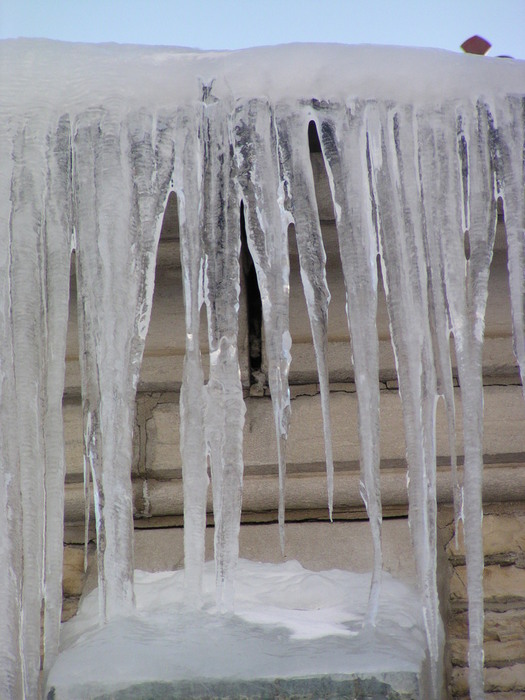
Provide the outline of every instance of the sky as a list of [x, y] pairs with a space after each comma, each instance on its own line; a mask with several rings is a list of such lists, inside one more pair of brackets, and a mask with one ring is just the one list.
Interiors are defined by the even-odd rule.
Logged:
[[458, 51], [462, 42], [473, 34], [481, 35], [492, 44], [488, 56], [508, 55], [525, 60], [525, 0], [344, 0], [0, 0], [0, 38], [29, 37], [43, 37], [68, 41], [129, 43], [182, 46], [205, 49], [233, 49], [293, 42], [336, 42], [350, 44], [369, 43], [435, 47]]

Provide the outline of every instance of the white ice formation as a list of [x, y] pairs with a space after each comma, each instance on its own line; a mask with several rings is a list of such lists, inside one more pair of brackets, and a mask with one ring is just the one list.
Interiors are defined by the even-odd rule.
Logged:
[[[167, 195], [177, 192], [186, 315], [186, 357], [181, 402], [185, 507], [186, 577], [191, 591], [202, 578], [208, 458], [213, 481], [217, 591], [221, 608], [231, 609], [242, 493], [244, 407], [237, 354], [237, 318], [239, 287], [239, 209], [243, 202], [249, 248], [254, 261], [261, 295], [282, 487], [290, 406], [287, 380], [291, 348], [288, 326], [288, 224], [295, 223], [302, 276], [317, 357], [322, 396], [329, 485], [332, 478], [326, 349], [326, 324], [329, 295], [307, 140], [309, 122], [316, 125], [330, 182], [340, 246], [359, 405], [363, 494], [376, 543], [368, 621], [375, 621], [381, 567], [378, 404], [378, 342], [375, 324], [378, 257], [385, 286], [404, 417], [409, 479], [409, 510], [431, 658], [440, 656], [436, 573], [435, 410], [438, 395], [446, 401], [452, 440], [455, 426], [449, 339], [453, 334], [462, 396], [465, 461], [463, 483], [455, 483], [456, 513], [464, 518], [468, 575], [471, 697], [482, 698], [483, 626], [481, 517], [482, 455], [482, 404], [481, 351], [488, 276], [495, 231], [497, 197], [504, 199], [515, 351], [524, 377], [525, 369], [524, 99], [525, 65], [518, 61], [400, 48], [296, 45], [234, 52], [195, 52], [186, 49], [75, 45], [17, 39], [0, 43], [0, 697], [38, 697], [41, 606], [45, 612], [45, 668], [50, 667], [57, 655], [61, 597], [64, 462], [62, 404], [71, 250], [75, 250], [79, 307], [86, 484], [91, 473], [96, 509], [101, 617], [107, 620], [134, 606], [132, 548], [133, 526], [130, 472], [134, 400], [151, 308], [157, 244]], [[199, 313], [206, 303], [210, 352], [210, 380], [204, 385], [199, 346]], [[466, 260], [463, 236], [468, 229], [471, 256]], [[285, 522], [282, 498], [278, 520]]]

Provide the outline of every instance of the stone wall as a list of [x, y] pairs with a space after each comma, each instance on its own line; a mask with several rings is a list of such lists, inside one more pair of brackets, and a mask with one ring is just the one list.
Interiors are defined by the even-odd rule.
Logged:
[[[484, 640], [485, 662], [485, 679], [487, 698], [512, 698], [525, 697], [525, 505], [521, 503], [509, 504], [491, 504], [486, 506], [483, 524], [483, 535], [485, 562], [484, 581], [485, 607], [485, 633]], [[467, 641], [468, 635], [466, 581], [464, 546], [461, 534], [456, 548], [451, 521], [452, 514], [448, 508], [441, 512], [442, 523], [449, 522], [444, 528], [452, 536], [445, 547], [451, 567], [450, 584], [450, 616], [448, 620], [447, 633], [451, 665], [450, 689], [453, 697], [468, 697], [467, 672]]]

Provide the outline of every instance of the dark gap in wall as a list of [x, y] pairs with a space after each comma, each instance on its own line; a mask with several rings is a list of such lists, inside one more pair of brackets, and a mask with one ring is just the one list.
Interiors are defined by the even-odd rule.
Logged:
[[467, 229], [464, 233], [464, 252], [467, 262], [470, 258], [471, 249], [470, 244], [470, 239], [469, 232]]
[[260, 375], [262, 363], [262, 303], [254, 262], [250, 253], [247, 241], [243, 202], [241, 202], [240, 213], [241, 251], [240, 257], [241, 265], [241, 273], [246, 286], [246, 294], [248, 322], [248, 339], [250, 384], [260, 383]]
[[321, 146], [316, 126], [314, 121], [310, 121], [308, 127], [308, 137], [309, 147], [310, 153], [321, 153]]

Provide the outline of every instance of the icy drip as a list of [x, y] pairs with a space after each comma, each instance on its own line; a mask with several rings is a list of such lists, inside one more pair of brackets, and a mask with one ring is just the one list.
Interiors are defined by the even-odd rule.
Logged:
[[205, 394], [200, 345], [200, 312], [203, 301], [202, 277], [203, 271], [202, 245], [200, 232], [202, 228], [201, 213], [202, 189], [201, 169], [202, 155], [199, 128], [201, 114], [196, 110], [189, 110], [181, 115], [176, 135], [175, 189], [178, 193], [179, 224], [186, 326], [186, 349], [180, 400], [181, 416], [181, 451], [183, 474], [184, 504], [184, 540], [185, 590], [188, 601], [192, 604], [199, 604], [201, 595], [204, 555], [208, 477], [204, 426]]
[[359, 412], [359, 435], [361, 450], [361, 495], [366, 506], [372, 530], [374, 558], [367, 622], [375, 624], [378, 602], [382, 563], [381, 540], [381, 501], [379, 477], [379, 355], [376, 322], [377, 294], [377, 258], [378, 250], [372, 218], [367, 156], [366, 111], [363, 104], [357, 103], [352, 111], [343, 106], [320, 112], [322, 150], [327, 166], [335, 210], [340, 252], [345, 283], [347, 316], [352, 345], [352, 351]]
[[503, 104], [498, 105], [497, 114], [497, 169], [498, 183], [504, 204], [505, 226], [507, 237], [509, 278], [513, 331], [514, 351], [519, 363], [523, 389], [525, 397], [525, 220], [525, 177], [523, 159], [523, 153], [525, 149], [525, 99], [521, 97], [509, 97]]
[[[34, 687], [34, 673], [27, 679], [27, 664], [23, 665], [22, 659], [26, 646], [20, 611], [23, 603], [28, 601], [22, 597], [23, 565], [23, 550], [27, 547], [23, 528], [24, 505], [21, 501], [21, 462], [19, 424], [17, 412], [17, 398], [15, 380], [12, 293], [12, 243], [14, 232], [18, 233], [16, 214], [10, 215], [10, 201], [17, 189], [16, 178], [20, 176], [20, 159], [16, 162], [13, 146], [16, 136], [16, 129], [10, 129], [8, 122], [2, 122], [1, 161], [7, 165], [0, 172], [0, 195], [2, 199], [2, 227], [0, 231], [0, 276], [2, 291], [2, 304], [0, 308], [0, 322], [3, 341], [0, 358], [0, 409], [1, 413], [0, 430], [0, 444], [2, 451], [0, 494], [1, 503], [0, 516], [0, 554], [2, 558], [0, 569], [0, 602], [4, 633], [0, 650], [0, 693], [6, 697], [22, 697], [25, 688]], [[41, 598], [37, 571], [33, 586], [37, 587], [36, 603], [39, 611]], [[12, 199], [15, 208], [19, 208], [16, 197]], [[34, 223], [29, 220], [28, 224], [33, 231]], [[38, 549], [40, 542], [36, 541], [34, 546]], [[32, 650], [28, 649], [30, 659]]]
[[332, 447], [329, 395], [329, 379], [327, 355], [328, 347], [327, 331], [330, 296], [326, 279], [326, 257], [323, 242], [315, 193], [315, 188], [307, 140], [305, 136], [308, 128], [308, 113], [297, 114], [292, 110], [282, 107], [277, 110], [277, 124], [279, 144], [279, 154], [286, 194], [286, 204], [293, 218], [300, 264], [301, 278], [307, 306], [316, 358], [320, 388], [326, 460], [328, 503], [329, 514], [332, 519], [333, 505], [334, 471]]
[[47, 192], [45, 205], [46, 255], [47, 270], [46, 275], [47, 298], [46, 319], [49, 331], [46, 336], [47, 375], [46, 380], [46, 400], [44, 408], [45, 492], [44, 607], [44, 646], [45, 672], [50, 669], [58, 653], [62, 603], [62, 582], [57, 572], [62, 571], [63, 555], [63, 528], [65, 464], [62, 410], [62, 397], [64, 386], [67, 323], [69, 308], [69, 295], [72, 219], [71, 155], [71, 126], [68, 117], [62, 117], [58, 123], [56, 131], [48, 140]]
[[4, 520], [1, 530], [2, 569], [6, 576], [1, 587], [2, 618], [13, 642], [9, 648], [2, 643], [0, 670], [0, 695], [7, 697], [37, 697], [39, 684], [41, 607], [45, 598], [45, 667], [49, 667], [57, 654], [62, 588], [59, 573], [62, 567], [64, 455], [62, 429], [62, 401], [69, 285], [70, 223], [71, 208], [70, 175], [67, 157], [70, 131], [67, 117], [45, 125], [35, 118], [33, 132], [23, 123], [12, 129], [8, 122], [2, 140], [7, 152], [2, 154], [1, 209], [9, 215], [2, 219], [2, 336], [4, 340], [0, 362], [2, 429], [2, 498], [7, 497], [2, 513]]
[[34, 173], [24, 160], [24, 153], [30, 153], [30, 161], [42, 162], [41, 145], [22, 128], [15, 136], [13, 151], [14, 162], [11, 193], [12, 208], [10, 222], [12, 333], [15, 386], [18, 398], [25, 397], [15, 403], [19, 436], [19, 450], [22, 512], [22, 555], [23, 561], [21, 594], [23, 614], [21, 621], [21, 641], [23, 652], [23, 679], [25, 696], [36, 696], [38, 678], [32, 669], [38, 667], [40, 662], [40, 639], [32, 633], [39, 625], [42, 600], [43, 557], [44, 457], [42, 422], [43, 392], [43, 367], [40, 361], [45, 351], [45, 326], [43, 293], [45, 266], [43, 255], [42, 225], [41, 214], [35, 203], [42, 200], [45, 184], [42, 173]]
[[[470, 689], [473, 697], [482, 697], [483, 689], [482, 669], [483, 663], [483, 600], [482, 587], [483, 553], [481, 534], [482, 505], [481, 500], [483, 459], [481, 446], [483, 401], [482, 396], [481, 354], [488, 276], [494, 239], [496, 219], [492, 159], [489, 146], [491, 130], [485, 107], [478, 105], [477, 110], [464, 110], [457, 127], [452, 113], [433, 119], [420, 120], [420, 139], [428, 144], [426, 151], [419, 156], [429, 240], [437, 257], [431, 261], [433, 270], [443, 270], [446, 305], [455, 342], [463, 410], [465, 461], [463, 483], [463, 516], [467, 549], [470, 643], [469, 647]], [[462, 167], [469, 175], [466, 185], [466, 220], [462, 203], [456, 194], [461, 190]], [[448, 147], [456, 130], [458, 137], [458, 156]], [[470, 244], [470, 256], [466, 259], [464, 238], [467, 234]], [[464, 134], [462, 126], [464, 116], [469, 127]], [[465, 235], [465, 225], [470, 228]]]
[[237, 180], [244, 206], [248, 245], [255, 265], [261, 296], [269, 383], [274, 411], [274, 418], [277, 441], [279, 476], [279, 505], [278, 514], [281, 548], [284, 553], [284, 502], [286, 467], [286, 445], [290, 416], [290, 401], [288, 381], [291, 341], [289, 330], [289, 267], [287, 230], [292, 217], [284, 208], [284, 189], [279, 169], [278, 146], [274, 110], [267, 101], [254, 99], [238, 106], [235, 113], [234, 132], [235, 153], [237, 162]]
[[[469, 601], [469, 674], [470, 693], [472, 698], [483, 698], [483, 627], [484, 623], [483, 578], [484, 557], [481, 524], [483, 515], [482, 500], [483, 452], [480, 437], [483, 433], [483, 406], [482, 351], [485, 312], [488, 293], [488, 282], [497, 222], [497, 212], [495, 194], [493, 135], [493, 118], [487, 106], [479, 102], [467, 124], [466, 130], [468, 165], [468, 174], [477, 173], [475, 178], [469, 177], [469, 208], [468, 217], [470, 253], [466, 267], [466, 309], [469, 334], [460, 353], [456, 344], [463, 411], [465, 453], [464, 472], [464, 530], [466, 546], [467, 586]], [[454, 336], [456, 339], [456, 321], [452, 318]]]
[[369, 138], [373, 185], [378, 214], [377, 219], [381, 251], [383, 275], [402, 404], [408, 467], [409, 517], [424, 608], [424, 617], [429, 647], [434, 693], [439, 691], [440, 627], [436, 580], [436, 502], [435, 479], [435, 409], [437, 396], [427, 293], [426, 265], [416, 165], [417, 158], [412, 109], [386, 108], [378, 105], [374, 127], [369, 121]]
[[[105, 619], [130, 609], [133, 605], [133, 513], [130, 471], [135, 394], [151, 305], [152, 279], [160, 219], [173, 163], [156, 143], [157, 132], [151, 116], [144, 113], [131, 113], [124, 124], [101, 108], [96, 115], [90, 112], [79, 115], [75, 125], [73, 151], [76, 218], [77, 279], [78, 285], [83, 407], [86, 427], [85, 451], [93, 481], [97, 535], [98, 572], [101, 617]], [[162, 143], [162, 131], [157, 135]]]
[[233, 588], [235, 567], [238, 557], [238, 540], [241, 513], [243, 465], [242, 442], [245, 408], [241, 386], [237, 344], [240, 279], [240, 208], [233, 184], [233, 164], [230, 144], [228, 113], [223, 105], [206, 92], [206, 102], [203, 108], [201, 140], [203, 150], [202, 173], [204, 191], [202, 241], [204, 260], [204, 287], [207, 310], [210, 368], [205, 407], [205, 435], [212, 476], [217, 597], [218, 608], [226, 610], [233, 610]]
[[[455, 206], [445, 200], [444, 192], [435, 194], [435, 167], [441, 156], [430, 129], [425, 119], [418, 121], [415, 137], [421, 143], [426, 143], [425, 148], [418, 147], [417, 162], [422, 210], [422, 225], [426, 233], [424, 241], [425, 248], [429, 318], [433, 352], [435, 360], [437, 394], [443, 398], [447, 417], [451, 470], [456, 542], [463, 508], [463, 496], [457, 466], [455, 406], [450, 347], [451, 324], [446, 295], [446, 274], [441, 253], [441, 231], [443, 226], [453, 226], [455, 235], [460, 237], [462, 228], [458, 229], [457, 213], [454, 222], [447, 219], [449, 206]], [[453, 142], [453, 128], [450, 124], [447, 143]], [[455, 202], [460, 196], [460, 192], [455, 192]], [[468, 192], [464, 191], [464, 196], [468, 199]]]

